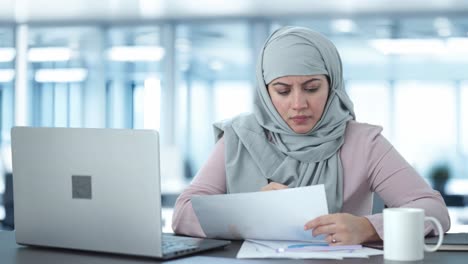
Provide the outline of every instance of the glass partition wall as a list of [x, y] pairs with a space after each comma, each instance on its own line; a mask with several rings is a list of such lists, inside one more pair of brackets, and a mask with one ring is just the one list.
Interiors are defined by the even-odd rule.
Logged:
[[[30, 125], [36, 126], [77, 127], [86, 126], [84, 111], [90, 106], [94, 108], [92, 118], [99, 120], [104, 113], [103, 108], [97, 105], [89, 105], [93, 102], [86, 100], [90, 92], [94, 98], [98, 95], [98, 89], [102, 89], [102, 85], [89, 83], [97, 78], [99, 66], [102, 60], [99, 40], [100, 36], [100, 31], [92, 27], [30, 27], [28, 31], [28, 88], [31, 96], [30, 119]], [[89, 89], [88, 86], [93, 86], [93, 90]]]
[[11, 211], [13, 206], [12, 193], [12, 186], [10, 138], [10, 129], [14, 122], [14, 108], [13, 104], [14, 96], [15, 66], [15, 58], [16, 54], [14, 36], [14, 26], [0, 26], [0, 223], [5, 222], [11, 225], [13, 221], [11, 214], [6, 213]]
[[206, 160], [214, 144], [213, 129], [212, 125], [215, 121], [228, 118], [240, 113], [251, 111], [253, 100], [253, 85], [251, 77], [254, 71], [252, 54], [250, 48], [248, 22], [227, 22], [223, 23], [182, 23], [176, 27], [176, 62], [179, 80], [178, 84], [176, 102], [178, 106], [178, 113], [179, 121], [177, 130], [184, 148], [185, 162], [185, 178], [191, 178]]
[[29, 45], [28, 56], [32, 95], [32, 125], [39, 126], [88, 127], [137, 128], [159, 129], [159, 107], [161, 84], [161, 71], [160, 62], [164, 56], [164, 49], [159, 42], [159, 28], [156, 26], [136, 27], [31, 27], [29, 31]]
[[285, 25], [307, 26], [315, 29], [330, 37], [337, 47], [342, 57], [347, 90], [355, 104], [357, 120], [383, 126], [383, 133], [419, 172], [431, 182], [432, 169], [442, 164], [451, 168], [451, 178], [468, 178], [468, 169], [466, 165], [466, 151], [464, 142], [466, 131], [465, 120], [462, 116], [466, 100], [463, 96], [468, 72], [464, 71], [468, 63], [468, 20], [460, 17], [428, 16], [396, 19], [390, 17], [377, 19], [366, 17], [355, 18], [351, 17], [332, 19], [288, 19], [278, 20], [272, 25], [272, 29]]

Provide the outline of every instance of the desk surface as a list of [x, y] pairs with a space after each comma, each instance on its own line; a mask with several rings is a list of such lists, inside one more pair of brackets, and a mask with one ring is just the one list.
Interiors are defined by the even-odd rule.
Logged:
[[[120, 255], [93, 253], [89, 252], [40, 248], [19, 246], [15, 242], [14, 232], [8, 231], [0, 231], [0, 259], [2, 264], [40, 264], [57, 263], [76, 264], [80, 263], [107, 264], [129, 264], [152, 263], [161, 263], [154, 259], [122, 256]], [[221, 263], [322, 263], [371, 263], [403, 263], [383, 260], [383, 256], [374, 256], [367, 259], [346, 259], [341, 261], [331, 260], [275, 260], [271, 259], [263, 260], [256, 260], [236, 259], [235, 257], [242, 242], [235, 241], [229, 246], [224, 249], [218, 249], [195, 255], [190, 257], [186, 257], [166, 262], [167, 263], [181, 264], [190, 263], [206, 263], [210, 264]], [[446, 263], [455, 264], [460, 263], [467, 264], [468, 252], [436, 252], [434, 253], [426, 253], [424, 261], [419, 263]]]

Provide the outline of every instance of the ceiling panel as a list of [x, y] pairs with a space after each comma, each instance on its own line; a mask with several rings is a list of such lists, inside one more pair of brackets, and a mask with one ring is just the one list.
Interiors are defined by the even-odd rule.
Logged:
[[342, 15], [392, 13], [435, 13], [468, 12], [468, 1], [458, 0], [415, 0], [411, 1], [403, 0], [330, 0], [326, 1], [318, 0], [235, 0], [228, 1], [208, 0], [115, 0], [0, 0], [0, 22], [51, 21], [111, 21], [157, 19], [205, 18], [214, 17], [240, 17], [314, 15], [328, 15], [338, 14]]

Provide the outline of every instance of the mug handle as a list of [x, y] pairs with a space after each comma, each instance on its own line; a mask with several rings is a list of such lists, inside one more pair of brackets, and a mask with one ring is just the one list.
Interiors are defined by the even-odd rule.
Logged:
[[424, 250], [427, 252], [433, 252], [435, 251], [442, 245], [444, 234], [442, 227], [440, 223], [436, 218], [432, 217], [425, 217], [425, 221], [429, 221], [433, 223], [437, 227], [438, 231], [439, 238], [437, 243], [435, 246], [431, 247], [426, 244], [424, 244]]

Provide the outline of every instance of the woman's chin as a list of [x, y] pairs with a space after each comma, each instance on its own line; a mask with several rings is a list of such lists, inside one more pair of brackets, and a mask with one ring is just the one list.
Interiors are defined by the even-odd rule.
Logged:
[[305, 134], [309, 132], [309, 131], [314, 127], [309, 125], [307, 126], [303, 125], [305, 126], [296, 126], [292, 127], [292, 129], [295, 133], [300, 134]]

